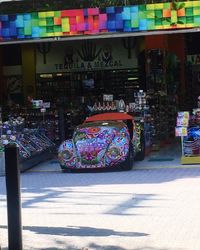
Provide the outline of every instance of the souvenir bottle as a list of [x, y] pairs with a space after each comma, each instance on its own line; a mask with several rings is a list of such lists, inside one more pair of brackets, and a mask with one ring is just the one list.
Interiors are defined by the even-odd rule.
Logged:
[[114, 102], [112, 101], [111, 105], [111, 109], [112, 111], [116, 110], [116, 106]]
[[106, 106], [104, 101], [103, 103], [102, 110], [105, 111], [106, 111]]
[[106, 110], [109, 111], [110, 111], [111, 107], [108, 101], [106, 104]]
[[98, 111], [101, 111], [101, 103], [99, 101], [97, 108]]

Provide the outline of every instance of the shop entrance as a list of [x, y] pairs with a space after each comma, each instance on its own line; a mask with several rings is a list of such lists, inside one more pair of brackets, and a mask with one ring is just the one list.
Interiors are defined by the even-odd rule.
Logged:
[[[88, 116], [95, 112], [107, 112], [106, 105], [112, 105], [105, 100], [103, 95], [111, 95], [113, 101], [118, 101], [122, 98], [125, 103], [127, 109], [125, 110], [144, 122], [146, 147], [146, 154], [153, 151], [159, 153], [162, 148], [170, 143], [174, 143], [174, 132], [176, 124], [176, 114], [179, 109], [181, 78], [180, 60], [174, 51], [170, 51], [161, 44], [153, 47], [146, 47], [148, 48], [140, 51], [136, 45], [131, 51], [133, 55], [131, 59], [129, 54], [123, 46], [122, 39], [118, 39], [117, 43], [124, 49], [121, 54], [115, 57], [115, 61], [119, 62], [116, 68], [111, 58], [111, 68], [95, 68], [95, 65], [99, 66], [95, 58], [91, 61], [84, 61], [80, 53], [80, 49], [84, 44], [79, 45], [77, 58], [73, 53], [73, 63], [64, 65], [56, 63], [56, 69], [61, 70], [58, 72], [50, 72], [37, 74], [37, 98], [49, 99], [53, 102], [60, 101], [65, 108], [65, 121], [67, 121], [65, 128], [65, 138], [72, 138], [73, 128], [80, 123]], [[81, 69], [81, 64], [85, 67], [86, 63], [90, 65], [89, 69]], [[100, 52], [97, 61], [102, 59]], [[68, 55], [67, 60], [71, 59], [72, 55]], [[115, 48], [113, 45], [112, 51], [114, 55]], [[92, 46], [92, 41], [87, 46]], [[125, 63], [123, 57], [127, 57]], [[71, 72], [67, 72], [71, 66]], [[115, 41], [111, 39], [111, 44]], [[143, 43], [145, 42], [145, 38], [143, 38]], [[137, 42], [142, 42], [142, 39]]]
[[[18, 112], [27, 120], [27, 124], [32, 127], [44, 120], [51, 130], [47, 133], [58, 146], [60, 142], [59, 135], [59, 109], [61, 106], [64, 110], [64, 118], [63, 116], [65, 138], [71, 138], [76, 125], [80, 124], [84, 119], [95, 111], [95, 106], [101, 106], [98, 111], [102, 112], [107, 111], [105, 105], [112, 105], [103, 96], [110, 96], [113, 101], [123, 100], [126, 106], [125, 110], [144, 122], [145, 131], [146, 151], [147, 156], [151, 152], [158, 152], [165, 146], [176, 141], [174, 133], [176, 125], [176, 117], [179, 110], [185, 110], [184, 105], [184, 91], [187, 89], [183, 79], [183, 59], [180, 55], [180, 50], [176, 51], [176, 46], [172, 45], [177, 37], [169, 36], [159, 36], [161, 42], [154, 38], [154, 45], [150, 46], [150, 40], [145, 37], [140, 38], [133, 38], [137, 40], [132, 42], [131, 47], [127, 48], [124, 38], [112, 39], [100, 39], [103, 41], [90, 41], [64, 42], [54, 43], [50, 46], [49, 52], [44, 56], [34, 44], [37, 53], [36, 72], [35, 78], [36, 80], [36, 100], [41, 100], [46, 103], [50, 103], [50, 107], [46, 108], [45, 113], [41, 113], [40, 109], [32, 109], [29, 102], [25, 100], [27, 108], [19, 109], [20, 111], [14, 111], [15, 115]], [[185, 53], [181, 56], [185, 57]]]

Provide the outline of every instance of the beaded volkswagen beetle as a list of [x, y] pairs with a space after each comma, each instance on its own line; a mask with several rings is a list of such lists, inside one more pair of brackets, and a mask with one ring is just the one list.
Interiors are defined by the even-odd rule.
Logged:
[[134, 118], [132, 116], [125, 113], [119, 113], [116, 112], [112, 113], [105, 113], [94, 115], [86, 119], [83, 124], [76, 127], [72, 139], [64, 141], [60, 146], [58, 152], [58, 157], [62, 171], [73, 169], [100, 168], [108, 168], [118, 166], [125, 170], [131, 170], [134, 159], [142, 160], [144, 158], [145, 148], [142, 127], [134, 122]]

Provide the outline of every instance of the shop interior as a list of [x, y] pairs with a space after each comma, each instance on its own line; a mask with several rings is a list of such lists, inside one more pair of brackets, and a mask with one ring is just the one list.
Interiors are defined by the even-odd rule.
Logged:
[[[38, 106], [38, 102], [33, 103], [31, 98], [21, 103], [21, 95], [17, 92], [11, 94], [7, 93], [8, 101], [2, 105], [1, 112], [1, 145], [5, 144], [5, 141], [15, 140], [20, 146], [20, 155], [22, 160], [31, 158], [33, 155], [37, 158], [42, 151], [54, 152], [63, 139], [71, 138], [76, 125], [82, 123], [87, 116], [97, 113], [115, 111], [119, 110], [119, 101], [123, 100], [125, 104], [124, 111], [131, 114], [143, 123], [145, 134], [146, 156], [154, 152], [158, 155], [163, 147], [171, 145], [179, 145], [179, 151], [181, 151], [181, 144], [179, 139], [175, 135], [175, 129], [177, 126], [177, 112], [189, 111], [192, 118], [192, 127], [197, 126], [198, 131], [198, 119], [196, 119], [196, 113], [192, 114], [193, 109], [198, 109], [198, 97], [200, 93], [199, 85], [200, 79], [200, 66], [185, 63], [185, 83], [184, 92], [181, 80], [181, 64], [177, 55], [162, 48], [145, 49], [138, 54], [138, 67], [134, 68], [105, 70], [95, 70], [70, 72], [48, 73], [36, 74], [36, 95], [35, 100], [42, 100], [46, 106]], [[200, 152], [197, 148], [198, 133], [193, 131], [193, 134], [189, 133], [185, 138], [182, 145], [182, 156], [199, 156]], [[18, 135], [23, 129], [23, 133], [20, 138]], [[191, 42], [191, 38], [187, 36], [187, 40]], [[198, 53], [198, 51], [193, 52], [189, 51], [188, 53]], [[170, 146], [173, 151], [174, 146]]]

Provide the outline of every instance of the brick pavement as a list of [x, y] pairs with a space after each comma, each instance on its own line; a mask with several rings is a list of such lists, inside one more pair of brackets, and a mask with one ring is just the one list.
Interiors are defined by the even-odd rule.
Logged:
[[[54, 250], [58, 249], [79, 250], [86, 248], [90, 250], [200, 250], [200, 168], [183, 168], [136, 170], [125, 172], [83, 173], [63, 174], [55, 169], [59, 169], [55, 161], [52, 165], [55, 171], [51, 172], [26, 172], [21, 175], [23, 232], [23, 238], [24, 250]], [[7, 245], [7, 229], [5, 195], [5, 185], [4, 178], [0, 176], [0, 241], [5, 250]]]

